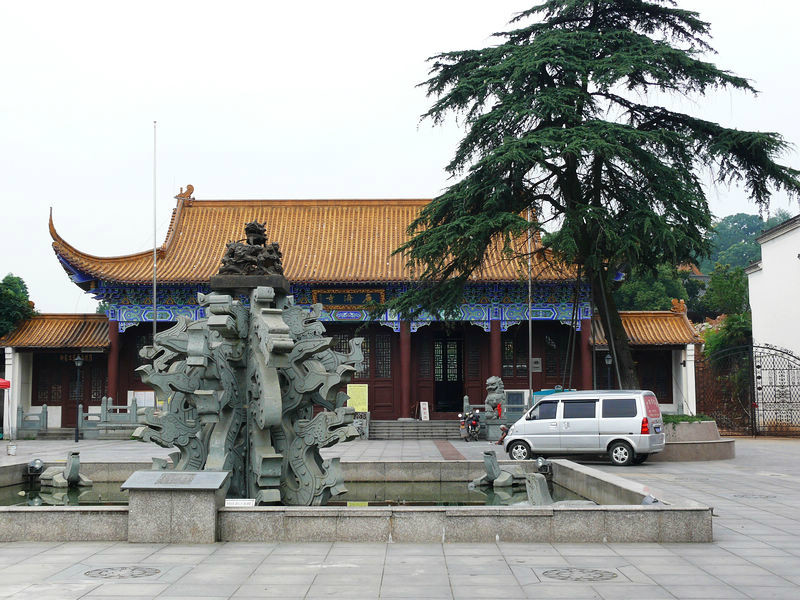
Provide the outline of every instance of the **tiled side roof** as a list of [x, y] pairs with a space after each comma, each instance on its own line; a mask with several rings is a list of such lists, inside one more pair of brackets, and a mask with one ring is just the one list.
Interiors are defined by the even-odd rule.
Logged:
[[693, 263], [684, 263], [677, 266], [677, 271], [682, 272], [687, 272], [695, 276], [703, 276], [703, 273], [699, 269], [697, 265]]
[[[684, 345], [700, 341], [685, 313], [669, 311], [619, 311], [622, 323], [631, 345]], [[592, 325], [592, 343], [601, 346], [607, 345], [606, 339], [601, 322], [596, 315]]]
[[0, 346], [4, 347], [25, 348], [109, 348], [109, 326], [107, 316], [100, 314], [46, 314], [35, 316], [26, 320], [16, 329], [0, 339]]
[[[266, 230], [270, 240], [280, 244], [286, 278], [293, 282], [387, 282], [412, 280], [412, 275], [405, 266], [403, 257], [390, 254], [408, 239], [406, 228], [429, 200], [179, 200], [171, 221], [165, 242], [158, 252], [158, 277], [161, 282], [182, 283], [202, 283], [217, 273], [226, 242], [244, 238], [243, 225], [251, 221], [266, 222]], [[55, 230], [51, 215], [50, 230], [56, 254], [76, 269], [97, 279], [134, 284], [148, 284], [152, 278], [152, 251], [117, 257], [97, 257], [79, 251], [62, 239]], [[501, 253], [495, 250], [483, 270], [472, 278], [477, 281], [516, 281], [527, 275], [527, 264], [501, 257]], [[575, 278], [574, 270], [554, 264], [541, 253], [533, 266], [533, 277], [544, 282]]]

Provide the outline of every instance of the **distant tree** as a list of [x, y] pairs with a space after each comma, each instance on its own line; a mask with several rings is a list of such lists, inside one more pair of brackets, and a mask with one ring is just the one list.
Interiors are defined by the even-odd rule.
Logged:
[[710, 233], [710, 240], [713, 248], [708, 258], [701, 262], [700, 267], [704, 273], [710, 273], [716, 263], [728, 264], [734, 267], [744, 267], [751, 263], [760, 259], [760, 245], [756, 242], [756, 238], [763, 230], [768, 229], [790, 218], [791, 214], [780, 208], [773, 216], [764, 221], [757, 215], [742, 213], [727, 216], [715, 222]]
[[660, 265], [655, 272], [648, 270], [642, 273], [633, 274], [614, 291], [614, 297], [618, 310], [670, 310], [672, 299], [683, 299], [689, 303], [689, 295], [683, 281], [675, 267], [668, 265]]
[[745, 345], [751, 343], [752, 335], [752, 321], [750, 312], [745, 312], [740, 314], [730, 314], [725, 317], [720, 326], [705, 331], [703, 335], [704, 341], [704, 354], [707, 356], [728, 348]]
[[694, 12], [678, 8], [672, 0], [545, 0], [512, 19], [520, 28], [496, 35], [500, 44], [477, 50], [455, 51], [432, 57], [431, 78], [423, 84], [436, 100], [425, 116], [437, 123], [453, 114], [461, 116], [467, 130], [446, 170], [459, 179], [424, 209], [409, 228], [411, 239], [399, 248], [420, 283], [390, 302], [388, 307], [409, 318], [424, 310], [455, 316], [462, 300], [464, 286], [485, 263], [491, 248], [501, 245], [508, 256], [525, 257], [526, 249], [516, 241], [537, 233], [551, 216], [561, 227], [548, 240], [558, 260], [577, 265], [592, 286], [604, 328], [614, 342], [623, 387], [639, 387], [627, 337], [611, 292], [613, 276], [623, 262], [635, 270], [680, 264], [711, 251], [705, 235], [712, 221], [699, 173], [712, 167], [717, 183], [741, 182], [758, 206], [767, 207], [773, 188], [785, 188], [790, 196], [800, 194], [799, 172], [775, 162], [787, 146], [781, 135], [729, 128], [654, 104], [655, 91], [697, 96], [721, 87], [755, 92], [749, 81], [700, 58], [709, 51], [709, 25]]
[[749, 304], [748, 287], [748, 281], [743, 269], [739, 267], [732, 267], [728, 265], [723, 265], [718, 263], [711, 274], [709, 284], [704, 299], [707, 306], [718, 315], [723, 314], [731, 315], [745, 313], [748, 309]]
[[13, 275], [9, 273], [0, 283], [0, 336], [4, 336], [15, 328], [19, 323], [35, 314], [33, 304], [29, 299], [27, 287], [22, 278]]

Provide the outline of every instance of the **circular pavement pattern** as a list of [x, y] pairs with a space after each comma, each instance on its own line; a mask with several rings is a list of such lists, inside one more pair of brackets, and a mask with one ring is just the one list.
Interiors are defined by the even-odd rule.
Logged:
[[584, 568], [571, 568], [548, 569], [542, 573], [545, 577], [565, 581], [578, 581], [582, 582], [607, 581], [616, 578], [617, 574], [607, 570]]
[[136, 567], [108, 567], [89, 570], [83, 574], [88, 577], [103, 579], [126, 579], [152, 576], [160, 573], [160, 570], [156, 568]]

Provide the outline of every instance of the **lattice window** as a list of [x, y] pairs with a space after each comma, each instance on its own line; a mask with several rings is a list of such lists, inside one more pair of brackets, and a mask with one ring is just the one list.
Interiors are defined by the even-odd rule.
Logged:
[[554, 336], [546, 335], [544, 339], [545, 343], [545, 352], [544, 369], [546, 377], [558, 377], [561, 375], [560, 370], [559, 348], [558, 341]]
[[418, 374], [420, 378], [426, 379], [430, 378], [432, 373], [431, 364], [432, 352], [430, 340], [423, 340], [418, 351], [419, 369]]
[[[359, 370], [354, 374], [354, 378], [368, 378], [370, 374], [369, 365], [370, 367], [370, 350], [369, 335], [357, 336], [362, 337], [363, 341], [361, 347], [364, 359]], [[331, 335], [333, 342], [330, 349], [347, 355], [350, 351], [349, 341], [356, 337], [348, 333], [336, 333]]]
[[152, 332], [140, 334], [136, 338], [136, 354], [135, 359], [137, 366], [141, 366], [149, 363], [149, 361], [141, 356], [140, 352], [145, 346], [152, 345], [153, 336]]
[[528, 362], [527, 343], [517, 341], [515, 351], [516, 349], [516, 375], [519, 377], [527, 375], [527, 366]]
[[363, 338], [362, 346], [363, 360], [360, 369], [355, 373], [355, 378], [368, 378], [370, 374], [371, 352], [372, 346], [370, 342], [370, 336], [366, 335]]
[[392, 377], [391, 370], [391, 336], [387, 334], [375, 334], [375, 377], [387, 379]]
[[514, 375], [514, 344], [513, 339], [504, 339], [503, 342], [502, 371], [502, 377], [510, 377]]
[[480, 347], [476, 344], [471, 344], [468, 346], [467, 369], [467, 373], [470, 378], [480, 378]]
[[51, 404], [50, 397], [52, 383], [51, 378], [52, 370], [39, 367], [36, 379], [37, 387], [37, 404]]
[[52, 384], [50, 387], [50, 402], [48, 403], [53, 405], [57, 404], [61, 404], [62, 400], [62, 386], [59, 382], [59, 384]]
[[[69, 385], [69, 396], [72, 402], [78, 403], [81, 402], [81, 394], [79, 389], [77, 386], [77, 377], [71, 377]], [[81, 382], [81, 387], [83, 387], [83, 376]]]
[[349, 340], [352, 339], [351, 336], [345, 333], [336, 333], [331, 336], [333, 341], [331, 349], [337, 352], [344, 353], [349, 353], [350, 349], [349, 344]]
[[458, 343], [454, 341], [447, 341], [446, 349], [447, 371], [447, 380], [450, 382], [454, 382], [458, 381]]
[[503, 335], [502, 342], [502, 377], [527, 377], [528, 354], [527, 341], [527, 337], [523, 335], [525, 330], [516, 330], [516, 333], [510, 332]]
[[435, 379], [436, 382], [443, 382], [443, 342], [437, 339], [434, 343], [434, 351]]
[[93, 365], [91, 369], [91, 400], [94, 401], [99, 402], [104, 395], [107, 385], [107, 378], [103, 368], [99, 365]]

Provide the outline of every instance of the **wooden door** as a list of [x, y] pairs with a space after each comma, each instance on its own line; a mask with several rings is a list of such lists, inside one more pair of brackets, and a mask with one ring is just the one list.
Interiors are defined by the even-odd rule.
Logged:
[[458, 413], [463, 405], [464, 385], [463, 362], [463, 341], [460, 337], [444, 336], [435, 338], [433, 344], [434, 366], [434, 377], [435, 411]]

